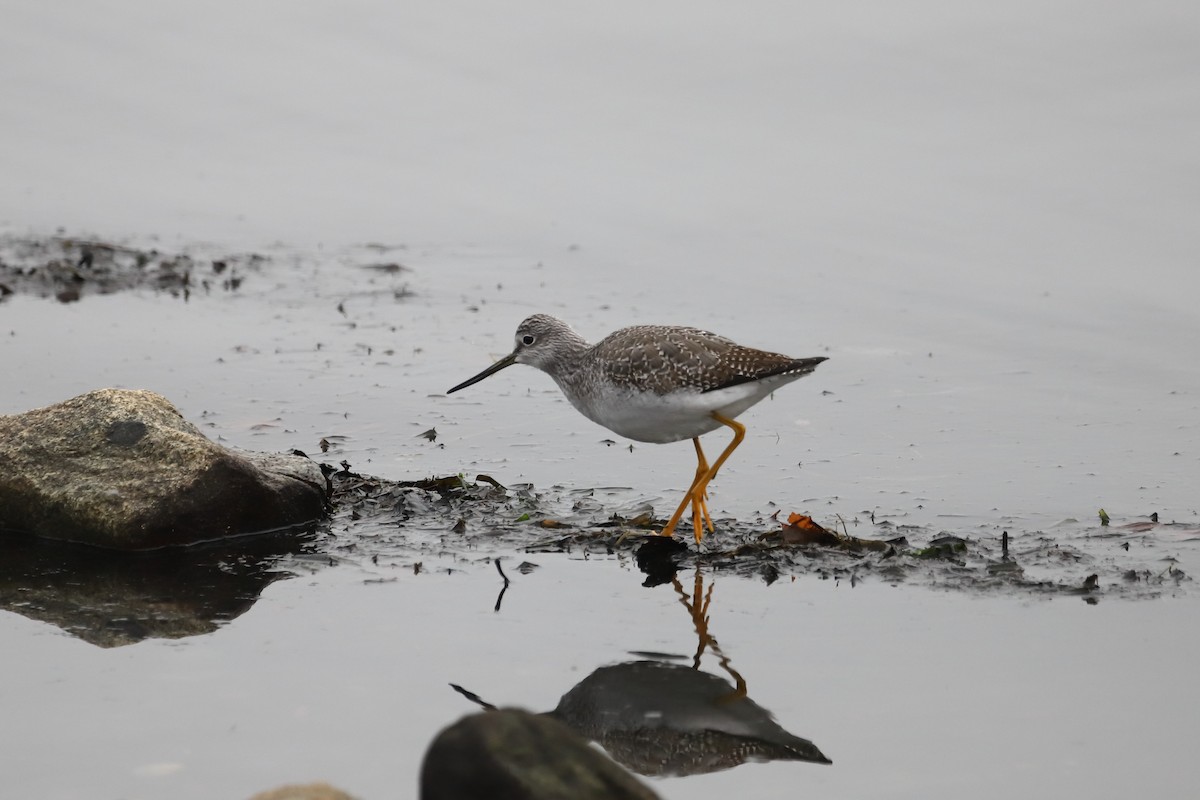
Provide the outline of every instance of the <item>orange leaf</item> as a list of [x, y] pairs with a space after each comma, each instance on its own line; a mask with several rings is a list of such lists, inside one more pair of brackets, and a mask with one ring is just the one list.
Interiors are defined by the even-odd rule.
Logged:
[[838, 544], [838, 537], [812, 520], [811, 516], [793, 513], [788, 516], [788, 524], [782, 526], [781, 533], [785, 544], [819, 544], [829, 546]]

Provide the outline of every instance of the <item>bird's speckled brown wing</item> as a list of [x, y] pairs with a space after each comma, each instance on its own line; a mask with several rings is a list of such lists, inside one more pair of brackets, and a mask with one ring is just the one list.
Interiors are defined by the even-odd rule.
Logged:
[[710, 391], [774, 375], [810, 372], [822, 359], [795, 359], [784, 355], [741, 346], [723, 337], [696, 328], [669, 326], [635, 326], [618, 330], [595, 345], [598, 355], [610, 355], [595, 361], [607, 379], [618, 385], [665, 394], [681, 388]]

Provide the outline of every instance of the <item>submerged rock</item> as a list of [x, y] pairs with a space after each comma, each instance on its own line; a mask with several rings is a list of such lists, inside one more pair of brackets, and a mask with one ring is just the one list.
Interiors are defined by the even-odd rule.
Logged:
[[233, 451], [209, 440], [163, 397], [149, 391], [105, 389], [88, 393], [59, 404], [0, 419], [0, 529], [118, 549], [139, 549], [185, 544], [300, 525], [323, 517], [326, 507], [326, 483], [318, 465], [303, 457]]
[[651, 800], [659, 796], [562, 724], [544, 716], [508, 709], [482, 712], [467, 717], [440, 732], [425, 755], [420, 778], [422, 800], [465, 800], [485, 797], [494, 800]]
[[314, 783], [301, 785], [289, 785], [256, 794], [249, 800], [356, 800], [352, 796], [326, 783]]

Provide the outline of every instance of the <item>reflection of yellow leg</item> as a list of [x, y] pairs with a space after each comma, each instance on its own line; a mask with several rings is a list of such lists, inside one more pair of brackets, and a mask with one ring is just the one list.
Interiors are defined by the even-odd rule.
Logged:
[[718, 643], [709, 630], [710, 615], [709, 611], [713, 595], [714, 584], [710, 584], [705, 592], [703, 573], [697, 564], [691, 594], [686, 593], [678, 577], [671, 579], [681, 602], [691, 615], [693, 626], [698, 638], [697, 648], [693, 658], [693, 669], [699, 670], [702, 656], [706, 649], [711, 649], [717, 656], [721, 667], [733, 678], [735, 683], [734, 690], [716, 699], [716, 703], [721, 704], [737, 701], [747, 696], [747, 685], [745, 679], [732, 665], [728, 656], [723, 652]]
[[679, 597], [680, 602], [688, 611], [691, 616], [694, 630], [698, 636], [697, 648], [693, 658], [693, 668], [698, 669], [700, 665], [702, 655], [711, 642], [715, 646], [715, 641], [708, 632], [708, 624], [709, 620], [708, 611], [714, 586], [710, 584], [705, 594], [703, 574], [698, 564], [695, 572], [693, 589], [690, 595], [684, 590], [681, 582], [677, 576], [672, 579], [673, 586]]

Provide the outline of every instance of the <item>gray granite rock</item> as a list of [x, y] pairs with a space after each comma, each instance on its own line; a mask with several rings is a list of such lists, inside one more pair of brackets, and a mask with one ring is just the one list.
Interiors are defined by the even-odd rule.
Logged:
[[233, 451], [208, 439], [163, 397], [149, 391], [102, 389], [44, 408], [0, 418], [0, 530], [121, 549], [140, 549], [185, 544], [299, 525], [321, 518], [326, 511], [326, 482], [317, 464], [303, 457]]

